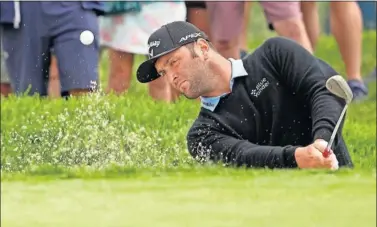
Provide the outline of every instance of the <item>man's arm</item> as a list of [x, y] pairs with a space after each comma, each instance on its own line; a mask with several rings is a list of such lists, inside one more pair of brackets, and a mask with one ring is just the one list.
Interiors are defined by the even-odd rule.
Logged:
[[208, 161], [221, 162], [230, 165], [252, 167], [258, 167], [265, 168], [263, 167], [276, 168], [294, 168], [298, 166], [295, 160], [295, 151], [297, 147], [291, 146], [280, 147], [276, 146], [261, 146], [251, 143], [246, 140], [242, 140], [226, 135], [210, 124], [201, 123], [197, 120], [193, 126], [189, 131], [187, 137], [187, 143], [190, 154], [198, 161], [203, 162]]
[[[305, 102], [310, 105], [312, 122], [312, 131], [313, 141], [317, 139], [322, 139], [329, 141], [338, 119], [345, 104], [344, 100], [330, 93], [325, 86], [326, 80], [337, 73], [334, 69], [324, 62], [316, 58], [300, 45], [293, 41], [280, 37], [268, 39], [260, 49], [262, 55], [270, 62], [277, 72], [275, 72], [280, 82], [287, 86], [291, 87], [293, 93], [298, 97], [302, 97]], [[338, 143], [340, 134], [342, 130], [342, 124], [335, 139], [334, 146], [336, 147]]]

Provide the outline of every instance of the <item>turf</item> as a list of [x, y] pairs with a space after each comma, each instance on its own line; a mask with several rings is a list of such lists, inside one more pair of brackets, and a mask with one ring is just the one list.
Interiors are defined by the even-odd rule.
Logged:
[[[67, 100], [52, 100], [35, 97], [1, 99], [1, 171], [2, 177], [1, 226], [181, 226], [364, 226], [376, 226], [376, 82], [369, 83], [370, 93], [368, 100], [350, 105], [343, 133], [355, 164], [355, 169], [333, 173], [326, 171], [236, 170], [219, 166], [200, 166], [191, 159], [186, 150], [185, 134], [199, 111], [199, 102], [182, 99], [173, 104], [152, 101], [147, 93], [146, 86], [137, 83], [134, 79], [129, 92], [122, 96], [96, 94], [85, 98]], [[344, 76], [345, 72], [334, 38], [323, 36], [319, 41], [316, 55], [327, 61]], [[362, 71], [364, 76], [376, 67], [376, 33], [364, 33]], [[261, 40], [253, 40], [250, 44], [251, 50], [260, 44]], [[105, 60], [100, 70], [103, 76], [107, 71], [107, 64]], [[134, 70], [142, 58], [137, 57]]]
[[145, 227], [150, 226], [162, 227], [185, 226], [266, 226], [349, 227], [359, 226], [371, 227], [376, 225], [375, 218], [376, 211], [375, 196], [375, 175], [368, 173], [361, 175], [353, 173], [345, 175], [322, 174], [278, 173], [265, 172], [261, 174], [250, 174], [240, 173], [233, 175], [227, 174], [223, 176], [176, 176], [141, 179], [85, 180], [79, 179], [67, 181], [17, 182], [9, 182], [2, 187], [2, 226], [32, 226], [45, 227], [54, 226], [58, 227], [69, 226], [104, 226], [108, 227], [129, 226]]

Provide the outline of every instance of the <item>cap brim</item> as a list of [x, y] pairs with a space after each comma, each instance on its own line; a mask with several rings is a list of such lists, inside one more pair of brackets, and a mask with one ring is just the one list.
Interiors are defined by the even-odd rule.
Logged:
[[163, 56], [181, 47], [178, 47], [167, 51], [155, 56], [152, 58], [145, 61], [138, 67], [137, 74], [137, 78], [140, 83], [147, 83], [152, 81], [160, 77], [160, 76], [157, 72], [156, 68], [155, 67], [155, 63], [159, 57]]
[[156, 62], [157, 58], [153, 58], [155, 59], [150, 59], [142, 63], [139, 67], [137, 71], [137, 78], [139, 82], [144, 83], [150, 82], [158, 78], [159, 76], [154, 66], [155, 62]]

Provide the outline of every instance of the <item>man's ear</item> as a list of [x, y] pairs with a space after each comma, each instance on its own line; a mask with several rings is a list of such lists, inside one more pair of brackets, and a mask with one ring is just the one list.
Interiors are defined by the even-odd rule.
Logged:
[[197, 43], [202, 54], [205, 59], [207, 59], [208, 58], [209, 50], [210, 49], [209, 44], [205, 39], [199, 38], [197, 41]]

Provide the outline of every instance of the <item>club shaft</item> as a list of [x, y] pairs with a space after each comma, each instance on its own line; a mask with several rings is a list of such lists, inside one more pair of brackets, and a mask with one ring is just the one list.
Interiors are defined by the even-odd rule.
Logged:
[[346, 104], [343, 109], [341, 114], [339, 118], [332, 134], [329, 142], [327, 146], [328, 149], [330, 150], [333, 143], [338, 130], [343, 118], [348, 107], [348, 104]]

